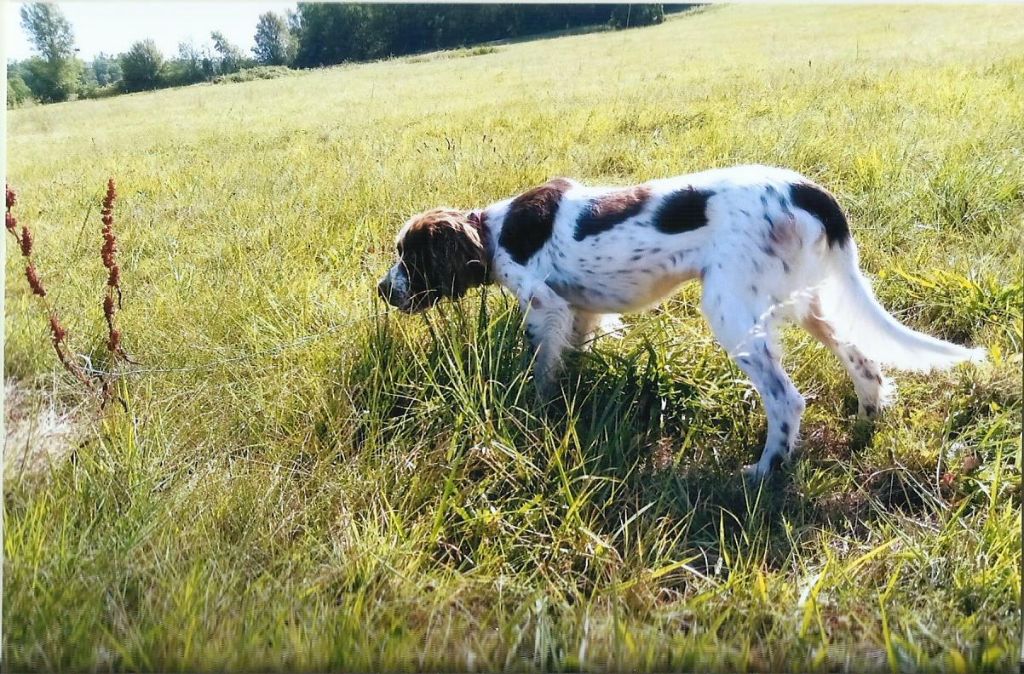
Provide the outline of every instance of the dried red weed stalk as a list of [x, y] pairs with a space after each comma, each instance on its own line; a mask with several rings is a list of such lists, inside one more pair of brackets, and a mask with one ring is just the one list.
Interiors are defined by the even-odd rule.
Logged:
[[17, 230], [18, 221], [11, 210], [17, 202], [16, 193], [6, 184], [6, 203], [5, 226], [19, 244], [22, 255], [26, 260], [26, 278], [33, 294], [40, 298], [48, 314], [51, 334], [51, 341], [58, 358], [65, 369], [89, 389], [93, 388], [83, 369], [73, 358], [67, 342], [68, 333], [55, 310], [46, 299], [47, 292], [32, 258], [34, 237], [27, 226], [22, 226], [20, 237]]
[[6, 204], [5, 225], [7, 230], [11, 233], [20, 244], [21, 242], [17, 232], [17, 220], [12, 212], [13, 205], [16, 205], [16, 193], [6, 185]]
[[[108, 272], [108, 276], [103, 305], [104, 314], [108, 328], [107, 348], [115, 358], [120, 358], [126, 361], [130, 361], [121, 344], [121, 332], [116, 328], [115, 319], [116, 313], [120, 305], [121, 294], [120, 281], [120, 268], [116, 261], [116, 253], [118, 249], [116, 235], [113, 230], [113, 208], [117, 195], [115, 181], [110, 177], [107, 184], [107, 190], [103, 200], [101, 213], [103, 225], [102, 231], [103, 243], [101, 250], [102, 261]], [[116, 304], [114, 299], [116, 293], [118, 300]]]

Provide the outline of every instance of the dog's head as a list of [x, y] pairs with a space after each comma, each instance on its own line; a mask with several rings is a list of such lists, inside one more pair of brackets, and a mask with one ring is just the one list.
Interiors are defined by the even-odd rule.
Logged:
[[438, 208], [413, 216], [402, 227], [396, 239], [397, 261], [378, 284], [378, 292], [383, 299], [405, 313], [419, 313], [433, 306], [442, 298], [460, 298], [471, 288], [487, 282], [488, 261], [479, 214], [443, 208]]

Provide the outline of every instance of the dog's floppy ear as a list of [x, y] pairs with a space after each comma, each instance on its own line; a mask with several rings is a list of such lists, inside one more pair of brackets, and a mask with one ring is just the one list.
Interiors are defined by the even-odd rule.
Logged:
[[471, 288], [482, 284], [486, 281], [487, 273], [486, 253], [481, 239], [478, 215], [475, 223], [472, 214], [453, 213], [439, 222], [434, 234], [434, 243], [432, 247], [435, 251], [433, 269], [436, 283], [431, 284], [445, 296], [455, 299], [462, 297]]

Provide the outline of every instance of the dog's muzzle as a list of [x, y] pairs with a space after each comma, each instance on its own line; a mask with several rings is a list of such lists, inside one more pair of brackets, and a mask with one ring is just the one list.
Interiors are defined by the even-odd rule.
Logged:
[[390, 305], [405, 313], [415, 313], [416, 307], [412, 306], [414, 303], [409, 291], [408, 275], [402, 267], [395, 265], [380, 280], [378, 284], [378, 293], [382, 299]]
[[379, 282], [377, 287], [379, 296], [390, 305], [400, 309], [403, 303], [398, 297], [389, 275], [385, 275]]

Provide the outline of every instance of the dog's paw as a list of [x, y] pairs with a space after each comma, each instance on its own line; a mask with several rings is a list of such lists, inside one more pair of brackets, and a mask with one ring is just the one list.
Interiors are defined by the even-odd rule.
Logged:
[[865, 404], [859, 403], [858, 407], [857, 420], [872, 423], [880, 416], [881, 411], [879, 406], [875, 404]]
[[763, 469], [758, 463], [745, 465], [741, 470], [741, 475], [745, 483], [752, 488], [757, 488], [761, 486], [771, 474], [771, 469]]
[[774, 476], [781, 474], [784, 470], [792, 466], [798, 455], [798, 450], [794, 450], [786, 456], [782, 454], [776, 454], [770, 457], [769, 462], [759, 461], [756, 463], [747, 465], [742, 468], [741, 473], [744, 479], [749, 486], [756, 488], [766, 481]]

